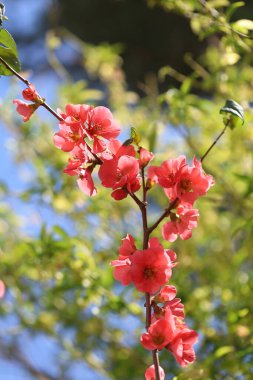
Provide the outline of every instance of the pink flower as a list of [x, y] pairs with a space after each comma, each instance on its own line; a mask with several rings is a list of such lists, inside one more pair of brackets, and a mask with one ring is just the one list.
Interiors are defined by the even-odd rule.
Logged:
[[198, 334], [194, 330], [190, 330], [186, 325], [182, 325], [182, 327], [176, 330], [173, 338], [166, 347], [170, 351], [171, 351], [180, 366], [184, 367], [191, 363], [195, 361], [196, 357], [195, 352], [193, 346], [198, 340]]
[[56, 147], [66, 152], [70, 152], [77, 146], [84, 144], [84, 139], [86, 135], [84, 128], [84, 124], [88, 118], [88, 114], [92, 108], [92, 106], [78, 104], [76, 105], [68, 104], [65, 108], [65, 113], [59, 110], [58, 111], [59, 115], [65, 120], [59, 123], [60, 130], [54, 135], [54, 143]]
[[[155, 368], [154, 365], [152, 365], [148, 368], [147, 369], [145, 373], [145, 379], [148, 380], [156, 380]], [[163, 369], [160, 365], [159, 367], [159, 371], [160, 377], [161, 380], [165, 380], [165, 374]]]
[[214, 181], [212, 176], [206, 174], [203, 169], [201, 162], [194, 158], [191, 166], [186, 165], [180, 168], [179, 178], [178, 178], [177, 182], [173, 188], [164, 189], [165, 193], [172, 202], [176, 197], [179, 198], [180, 202], [189, 205], [193, 205], [193, 204], [197, 198], [206, 194], [210, 187], [214, 185]]
[[113, 119], [113, 116], [111, 112], [107, 107], [99, 106], [94, 108], [89, 112], [89, 116], [87, 122], [85, 125], [85, 129], [86, 133], [89, 138], [94, 140], [95, 144], [100, 137], [107, 140], [111, 140], [116, 138], [120, 132], [120, 128], [117, 124]]
[[140, 186], [140, 180], [138, 176], [139, 172], [139, 165], [138, 160], [131, 156], [125, 156], [118, 157], [113, 157], [113, 159], [104, 161], [99, 170], [98, 174], [103, 186], [117, 190], [113, 192], [112, 196], [117, 200], [122, 199], [127, 196], [127, 191], [133, 193], [139, 190]]
[[143, 168], [148, 165], [150, 161], [154, 158], [154, 154], [151, 152], [141, 147], [139, 152], [140, 156], [139, 163], [141, 168], [142, 166]]
[[3, 298], [6, 290], [4, 282], [1, 280], [0, 281], [0, 298]]
[[147, 170], [147, 178], [146, 185], [149, 190], [151, 188], [158, 183], [158, 177], [156, 173], [156, 167], [154, 166], [149, 166]]
[[114, 268], [114, 273], [113, 271], [114, 278], [120, 282], [125, 286], [130, 284], [132, 281], [132, 277], [130, 269], [131, 263], [130, 259], [128, 258], [125, 259], [115, 260], [111, 262], [111, 264]]
[[149, 350], [153, 350], [157, 349], [160, 350], [162, 349], [169, 344], [169, 343], [173, 338], [174, 331], [175, 329], [175, 325], [174, 320], [172, 315], [172, 313], [168, 319], [160, 319], [152, 323], [148, 329], [148, 332], [142, 334], [141, 339], [140, 338], [141, 343], [145, 348]]
[[84, 123], [87, 122], [88, 117], [89, 113], [93, 108], [93, 106], [82, 104], [75, 104], [77, 105], [71, 104], [67, 104], [65, 108], [65, 113], [58, 109], [57, 111], [64, 121], [60, 122], [60, 127], [61, 129], [61, 125], [65, 124], [76, 127], [79, 126], [83, 126], [84, 128]]
[[164, 249], [159, 247], [150, 248], [143, 250], [137, 250], [131, 257], [131, 270], [132, 280], [135, 286], [139, 291], [143, 292], [147, 292], [153, 294], [157, 292], [161, 286], [165, 284], [170, 278], [172, 274], [171, 268], [172, 270], [173, 265], [169, 257]]
[[[173, 286], [165, 285], [155, 297], [153, 302], [155, 303], [154, 310], [154, 314], [152, 318], [152, 321], [162, 318], [167, 318], [168, 310], [175, 317], [182, 319], [184, 318], [184, 306], [181, 302], [181, 298], [175, 298], [176, 296], [176, 288]], [[159, 303], [164, 303], [163, 307], [158, 306]]]
[[198, 210], [196, 209], [187, 208], [181, 205], [179, 205], [177, 209], [177, 213], [176, 214], [172, 212], [170, 214], [171, 221], [164, 224], [162, 230], [162, 234], [164, 239], [168, 240], [170, 242], [174, 242], [179, 235], [182, 240], [188, 240], [192, 235], [192, 229], [197, 227], [198, 220], [199, 214]]
[[82, 129], [80, 125], [76, 124], [70, 125], [62, 123], [61, 125], [60, 123], [60, 131], [54, 134], [54, 145], [58, 148], [65, 152], [69, 152], [71, 151], [77, 146], [83, 143], [84, 141], [84, 134]]
[[38, 104], [26, 104], [28, 103], [21, 101], [23, 100], [16, 99], [14, 101], [13, 99], [13, 104], [17, 105], [17, 107], [16, 109], [19, 114], [23, 116], [23, 121], [25, 122], [29, 120], [31, 116], [39, 106]]
[[79, 175], [83, 167], [85, 167], [89, 162], [89, 158], [88, 153], [86, 150], [86, 145], [78, 145], [80, 146], [75, 146], [73, 150], [71, 152], [71, 157], [69, 158], [67, 167], [64, 169], [64, 173], [65, 173], [71, 176], [78, 175]]
[[156, 173], [158, 180], [158, 182], [162, 187], [166, 188], [170, 188], [177, 184], [178, 180], [179, 180], [180, 172], [181, 168], [185, 166], [186, 164], [186, 160], [185, 156], [182, 156], [182, 155], [175, 159], [171, 159], [163, 162], [160, 167], [154, 167], [154, 172]]
[[184, 310], [184, 306], [181, 302], [181, 299], [179, 298], [174, 298], [173, 300], [167, 301], [165, 305], [165, 309], [167, 309], [169, 307], [173, 315], [174, 316], [180, 319], [184, 319], [185, 315]]
[[22, 95], [25, 100], [31, 101], [36, 103], [37, 102], [43, 102], [43, 101], [36, 90], [34, 85], [30, 84], [29, 87], [28, 87], [22, 91]]
[[119, 257], [120, 259], [124, 259], [130, 256], [136, 251], [136, 247], [134, 243], [134, 239], [131, 234], [127, 234], [126, 238], [122, 239], [122, 241], [121, 245], [119, 249]]
[[77, 181], [79, 187], [82, 192], [89, 196], [95, 196], [97, 192], [97, 189], [95, 188], [93, 180], [91, 175], [92, 171], [92, 168], [88, 167], [87, 169], [82, 169], [79, 174], [79, 177]]
[[175, 287], [170, 285], [164, 285], [159, 292], [155, 297], [155, 302], [160, 303], [164, 303], [170, 301], [174, 299], [176, 295], [176, 291], [177, 292]]

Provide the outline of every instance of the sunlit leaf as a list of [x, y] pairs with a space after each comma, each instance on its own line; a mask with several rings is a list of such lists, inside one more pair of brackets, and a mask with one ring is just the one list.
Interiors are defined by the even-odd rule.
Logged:
[[[21, 67], [15, 42], [12, 37], [7, 30], [3, 29], [0, 29], [0, 57], [4, 59], [15, 71], [20, 71]], [[0, 75], [4, 75], [9, 76], [14, 74], [4, 65], [4, 64], [0, 62]]]
[[225, 115], [224, 116], [224, 124], [229, 126], [232, 129], [241, 124], [244, 124], [244, 112], [242, 106], [233, 100], [232, 99], [228, 99], [225, 104], [223, 108], [220, 109], [220, 113]]

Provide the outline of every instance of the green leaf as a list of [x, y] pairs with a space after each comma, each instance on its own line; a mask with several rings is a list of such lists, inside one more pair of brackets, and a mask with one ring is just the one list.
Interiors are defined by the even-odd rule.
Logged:
[[234, 29], [239, 32], [247, 34], [249, 30], [253, 30], [253, 21], [248, 19], [240, 19], [232, 24], [233, 29]]
[[[8, 31], [4, 29], [0, 29], [0, 57], [4, 59], [15, 71], [20, 71], [21, 67], [18, 55], [16, 44], [14, 40]], [[0, 63], [0, 75], [4, 75], [9, 76], [14, 74], [8, 69], [8, 68], [3, 65], [5, 64]]]
[[244, 123], [244, 112], [242, 106], [233, 100], [232, 99], [228, 99], [225, 104], [223, 108], [220, 109], [220, 113], [225, 115], [223, 119], [224, 123], [224, 124], [229, 126], [232, 130], [233, 129], [239, 124], [243, 125]]
[[234, 351], [234, 347], [232, 346], [224, 346], [219, 348], [218, 348], [215, 353], [215, 355], [214, 353], [215, 358], [219, 358], [229, 353]]
[[134, 127], [131, 127], [131, 138], [136, 145], [139, 146], [140, 140], [141, 142], [141, 137]]
[[241, 7], [245, 5], [246, 4], [242, 1], [237, 1], [239, 2], [236, 2], [230, 5], [227, 9], [226, 13], [226, 17], [227, 21], [229, 21], [236, 10]]

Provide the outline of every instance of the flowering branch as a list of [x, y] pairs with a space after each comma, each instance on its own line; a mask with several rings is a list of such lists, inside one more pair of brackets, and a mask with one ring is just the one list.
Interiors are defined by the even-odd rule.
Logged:
[[[31, 83], [20, 74], [16, 71], [1, 57], [0, 58], [0, 62], [5, 65], [5, 67], [9, 70], [20, 80], [28, 87], [32, 86], [31, 85]], [[45, 101], [46, 100], [40, 97], [40, 104], [38, 104], [42, 106], [60, 121], [64, 121], [63, 120], [57, 113], [57, 112], [52, 109]]]
[[[0, 61], [18, 78], [28, 86], [22, 93], [24, 98], [34, 103], [28, 104], [18, 100], [13, 100], [17, 107], [17, 111], [23, 116], [23, 120], [27, 121], [39, 106], [43, 106], [59, 120], [59, 130], [54, 137], [54, 143], [56, 147], [71, 154], [64, 172], [71, 176], [77, 176], [77, 183], [81, 191], [90, 196], [94, 196], [97, 191], [92, 176], [93, 172], [98, 165], [98, 175], [102, 186], [113, 189], [111, 195], [118, 202], [129, 195], [139, 207], [142, 216], [143, 234], [142, 250], [137, 249], [133, 237], [129, 234], [123, 239], [119, 251], [119, 258], [110, 263], [114, 268], [114, 277], [126, 286], [132, 282], [138, 291], [145, 293], [146, 323], [146, 332], [142, 334], [140, 341], [144, 348], [152, 351], [153, 365], [148, 368], [145, 373], [146, 380], [165, 380], [165, 374], [159, 363], [158, 351], [164, 349], [170, 351], [181, 366], [185, 366], [195, 361], [195, 354], [193, 346], [197, 341], [198, 337], [197, 333], [189, 328], [184, 321], [184, 307], [180, 299], [176, 298], [176, 287], [166, 284], [172, 276], [172, 269], [175, 265], [176, 255], [171, 249], [165, 249], [157, 238], [150, 238], [151, 234], [161, 223], [164, 219], [168, 218], [162, 228], [162, 235], [165, 240], [172, 242], [179, 236], [183, 240], [189, 239], [198, 221], [198, 210], [193, 208], [193, 204], [200, 196], [204, 196], [214, 183], [212, 176], [206, 174], [203, 169], [201, 163], [225, 131], [228, 124], [200, 160], [194, 158], [191, 165], [187, 164], [184, 156], [164, 161], [160, 166], [151, 166], [150, 161], [154, 158], [154, 154], [139, 146], [137, 141], [138, 151], [131, 145], [125, 145], [115, 138], [120, 134], [120, 129], [109, 109], [101, 106], [95, 107], [83, 104], [74, 105], [69, 103], [63, 112], [56, 113], [37, 92], [32, 84], [15, 71], [0, 57]], [[156, 185], [162, 187], [170, 204], [153, 225], [148, 226], [147, 203], [147, 193]], [[135, 194], [142, 188], [142, 200]]]

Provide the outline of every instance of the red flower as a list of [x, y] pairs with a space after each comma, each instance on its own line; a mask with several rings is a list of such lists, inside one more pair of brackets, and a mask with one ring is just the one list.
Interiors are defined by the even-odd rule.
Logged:
[[65, 108], [65, 113], [58, 109], [57, 111], [64, 121], [60, 122], [60, 129], [63, 124], [66, 124], [70, 126], [84, 126], [84, 123], [87, 122], [88, 117], [89, 113], [93, 108], [93, 106], [82, 104], [76, 104], [78, 105], [71, 104], [67, 104]]
[[154, 167], [154, 171], [157, 176], [158, 180], [158, 182], [162, 187], [166, 188], [170, 188], [174, 186], [178, 181], [180, 173], [181, 168], [185, 166], [186, 164], [186, 160], [185, 156], [182, 155], [175, 159], [173, 159], [167, 160], [162, 163], [160, 167]]
[[84, 144], [84, 139], [86, 136], [84, 129], [84, 124], [88, 118], [88, 114], [92, 107], [87, 105], [76, 105], [68, 104], [65, 108], [66, 113], [62, 113], [59, 109], [58, 112], [64, 121], [60, 122], [59, 126], [60, 128], [59, 132], [55, 133], [54, 138], [54, 143], [56, 147], [66, 152], [70, 152], [77, 146]]
[[113, 159], [104, 161], [99, 170], [98, 174], [103, 186], [116, 190], [112, 194], [116, 200], [124, 199], [127, 195], [127, 190], [132, 193], [138, 191], [140, 187], [140, 179], [138, 178], [139, 170], [139, 165], [138, 160], [131, 156], [124, 155], [120, 157], [114, 156]]
[[120, 282], [125, 286], [130, 284], [132, 281], [132, 277], [130, 269], [131, 263], [130, 259], [128, 258], [124, 259], [121, 259], [112, 261], [111, 264], [114, 268], [114, 273], [113, 271], [114, 278]]
[[195, 361], [196, 357], [195, 352], [193, 346], [198, 340], [198, 334], [194, 330], [190, 330], [186, 325], [184, 325], [176, 331], [173, 338], [166, 347], [170, 351], [171, 351], [180, 366], [184, 367], [191, 363]]
[[152, 187], [158, 183], [158, 177], [156, 173], [156, 167], [154, 166], [149, 166], [147, 170], [147, 179], [146, 184], [148, 189], [152, 188]]
[[177, 209], [177, 214], [171, 212], [170, 215], [171, 221], [164, 224], [162, 230], [162, 234], [164, 239], [168, 240], [170, 242], [174, 242], [177, 238], [178, 234], [182, 240], [188, 240], [192, 235], [192, 229], [197, 227], [199, 213], [197, 209], [186, 208], [181, 205], [179, 205]]
[[6, 289], [4, 282], [1, 280], [0, 281], [0, 298], [3, 298], [5, 293]]
[[170, 318], [166, 319], [160, 319], [152, 323], [148, 329], [148, 332], [142, 334], [141, 339], [140, 338], [141, 343], [145, 348], [149, 350], [153, 350], [157, 349], [160, 350], [167, 346], [172, 339], [174, 334], [175, 326], [174, 320], [172, 315], [171, 313]]
[[64, 169], [64, 173], [65, 173], [71, 176], [78, 175], [82, 169], [83, 168], [89, 163], [89, 158], [88, 153], [86, 150], [86, 145], [78, 145], [80, 146], [75, 146], [73, 150], [71, 152], [71, 158], [69, 158], [67, 167]]
[[99, 137], [101, 137], [107, 140], [111, 140], [116, 138], [120, 132], [120, 128], [114, 120], [113, 121], [113, 116], [111, 112], [107, 107], [99, 106], [94, 108], [90, 111], [86, 126], [86, 133], [89, 138], [94, 140]]
[[159, 292], [155, 297], [155, 302], [158, 303], [164, 303], [170, 301], [174, 299], [176, 295], [176, 291], [177, 292], [175, 287], [170, 285], [164, 285]]
[[136, 247], [134, 243], [134, 239], [131, 234], [127, 234], [126, 238], [122, 239], [122, 241], [121, 245], [119, 249], [119, 258], [122, 259], [128, 258], [130, 256], [136, 251]]
[[91, 175], [92, 171], [93, 170], [89, 167], [86, 169], [82, 169], [79, 174], [79, 177], [77, 181], [79, 187], [82, 192], [89, 196], [93, 196], [96, 195], [97, 191], [96, 186], [95, 188], [94, 183]]
[[[154, 365], [152, 365], [148, 368], [147, 369], [145, 373], [145, 379], [148, 380], [156, 380], [155, 368]], [[159, 371], [160, 377], [161, 380], [165, 380], [165, 374], [163, 369], [160, 365], [159, 367]]]
[[140, 157], [139, 161], [140, 167], [144, 167], [143, 168], [148, 165], [150, 161], [154, 158], [154, 154], [151, 152], [141, 147], [140, 150], [139, 155], [140, 153]]
[[[184, 306], [181, 302], [181, 298], [175, 298], [176, 296], [176, 288], [173, 286], [165, 285], [155, 297], [154, 296], [153, 303], [154, 313], [152, 316], [152, 321], [154, 321], [161, 318], [166, 319], [169, 311], [169, 315], [172, 313], [173, 316], [181, 319], [184, 319]], [[164, 303], [164, 306], [158, 306], [158, 304]]]
[[43, 98], [42, 100], [35, 88], [34, 85], [30, 84], [29, 87], [28, 87], [22, 91], [22, 95], [25, 100], [32, 101], [36, 103], [36, 102], [40, 102], [39, 103], [43, 102]]
[[143, 250], [137, 250], [131, 257], [131, 270], [132, 280], [135, 286], [139, 291], [143, 292], [147, 292], [153, 294], [157, 292], [161, 286], [165, 284], [170, 278], [172, 274], [171, 270], [173, 266], [169, 256], [163, 248], [159, 247], [156, 247]]
[[180, 202], [188, 205], [192, 205], [198, 197], [205, 195], [210, 188], [210, 187], [214, 185], [214, 181], [212, 176], [205, 173], [202, 167], [201, 161], [199, 161], [195, 158], [194, 158], [191, 166], [186, 165], [180, 168], [179, 176], [177, 182], [173, 188], [164, 189], [165, 193], [169, 198], [172, 202], [175, 198], [179, 198]]
[[23, 100], [16, 99], [14, 101], [13, 99], [13, 104], [14, 104], [18, 105], [16, 109], [19, 114], [23, 116], [23, 121], [25, 122], [29, 120], [31, 116], [39, 106], [38, 104], [33, 104], [35, 103], [30, 104], [26, 104], [28, 103], [21, 101]]

